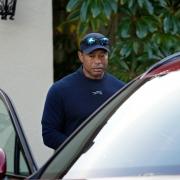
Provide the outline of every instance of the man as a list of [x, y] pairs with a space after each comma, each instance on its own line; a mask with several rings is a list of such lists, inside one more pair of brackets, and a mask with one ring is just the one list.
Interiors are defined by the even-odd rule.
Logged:
[[111, 96], [125, 84], [113, 76], [105, 72], [108, 64], [109, 42], [108, 38], [103, 35], [99, 33], [90, 33], [85, 36], [80, 43], [80, 49], [78, 53], [79, 60], [81, 61], [82, 65], [78, 70], [54, 83], [49, 90], [46, 100], [42, 120], [42, 131], [44, 144], [53, 149], [57, 149], [58, 147], [83, 121], [101, 105]]

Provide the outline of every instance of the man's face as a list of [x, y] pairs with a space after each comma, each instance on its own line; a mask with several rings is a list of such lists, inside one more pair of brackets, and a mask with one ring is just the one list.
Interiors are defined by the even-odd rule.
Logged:
[[78, 54], [79, 58], [83, 65], [83, 71], [86, 77], [90, 78], [91, 79], [101, 79], [103, 76], [108, 64], [108, 52], [104, 50], [99, 49], [87, 54], [80, 52], [78, 52]]

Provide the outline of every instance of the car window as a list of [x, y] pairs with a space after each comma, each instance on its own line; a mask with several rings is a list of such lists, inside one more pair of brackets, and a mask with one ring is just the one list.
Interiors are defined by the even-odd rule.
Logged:
[[[179, 174], [180, 162], [180, 140], [179, 142], [180, 134], [180, 113], [179, 109], [180, 105], [180, 85], [179, 81], [180, 77], [180, 71], [178, 72], [173, 72], [163, 76], [153, 78], [141, 87], [121, 105], [115, 113], [113, 113], [108, 122], [93, 141], [94, 142], [93, 146], [77, 160], [65, 177], [67, 179], [89, 177], [91, 178], [96, 177], [127, 176], [136, 175], [136, 176], [152, 174]], [[101, 119], [100, 112], [99, 114], [99, 119]]]
[[12, 174], [26, 175], [30, 174], [29, 170], [22, 151], [19, 141], [16, 135], [16, 132], [12, 123], [10, 114], [3, 100], [0, 97], [0, 147], [5, 151], [7, 159], [7, 173]]

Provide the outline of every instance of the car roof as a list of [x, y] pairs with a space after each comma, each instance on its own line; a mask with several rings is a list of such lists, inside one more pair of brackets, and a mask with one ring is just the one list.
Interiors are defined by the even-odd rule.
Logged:
[[146, 72], [142, 74], [141, 79], [146, 78], [157, 76], [161, 76], [174, 71], [180, 70], [180, 52], [173, 54], [163, 59], [149, 68]]

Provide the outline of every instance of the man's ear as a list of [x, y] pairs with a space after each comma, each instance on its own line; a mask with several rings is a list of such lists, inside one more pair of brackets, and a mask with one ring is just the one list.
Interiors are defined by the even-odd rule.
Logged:
[[83, 53], [80, 51], [78, 51], [78, 55], [79, 59], [81, 62], [82, 64], [83, 62]]

